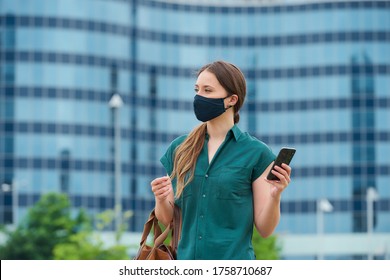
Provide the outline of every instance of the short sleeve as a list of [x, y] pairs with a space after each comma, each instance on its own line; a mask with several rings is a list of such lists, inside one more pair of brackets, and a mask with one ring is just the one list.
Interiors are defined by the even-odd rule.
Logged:
[[257, 178], [261, 176], [262, 174], [270, 164], [271, 162], [275, 160], [276, 156], [274, 155], [272, 151], [266, 144], [262, 143], [260, 156], [256, 164], [253, 169], [252, 176], [252, 182], [254, 182]]
[[164, 167], [168, 175], [170, 175], [171, 174], [173, 170], [174, 154], [177, 147], [183, 142], [186, 137], [186, 135], [182, 135], [184, 136], [181, 136], [172, 141], [165, 153], [160, 159], [160, 161]]
[[172, 172], [173, 168], [173, 155], [171, 151], [171, 146], [170, 146], [165, 153], [160, 159], [160, 161], [164, 167], [168, 175], [169, 173], [169, 176]]

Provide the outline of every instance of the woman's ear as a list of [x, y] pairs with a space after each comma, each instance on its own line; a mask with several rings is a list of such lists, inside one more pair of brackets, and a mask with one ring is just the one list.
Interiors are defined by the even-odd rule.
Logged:
[[228, 102], [228, 106], [232, 107], [233, 106], [237, 103], [238, 99], [238, 95], [234, 94], [230, 96], [229, 95]]

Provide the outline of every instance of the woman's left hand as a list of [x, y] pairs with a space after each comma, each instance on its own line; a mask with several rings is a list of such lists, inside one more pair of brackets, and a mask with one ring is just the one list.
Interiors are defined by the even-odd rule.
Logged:
[[290, 177], [291, 173], [291, 167], [288, 165], [283, 163], [281, 167], [275, 165], [274, 169], [271, 172], [280, 180], [271, 180], [265, 179], [270, 185], [271, 183], [271, 196], [275, 198], [280, 197], [281, 194], [291, 181]]

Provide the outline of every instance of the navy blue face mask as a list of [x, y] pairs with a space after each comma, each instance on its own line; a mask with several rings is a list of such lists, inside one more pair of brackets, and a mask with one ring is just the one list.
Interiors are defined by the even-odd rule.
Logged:
[[199, 121], [206, 122], [215, 118], [219, 116], [225, 112], [226, 110], [224, 103], [224, 99], [228, 98], [227, 97], [223, 98], [207, 98], [196, 94], [194, 98], [193, 107], [194, 105], [194, 112], [196, 116]]

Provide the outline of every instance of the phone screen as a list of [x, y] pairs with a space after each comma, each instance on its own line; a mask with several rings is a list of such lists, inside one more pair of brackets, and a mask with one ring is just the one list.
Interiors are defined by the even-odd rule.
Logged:
[[284, 163], [288, 165], [291, 161], [296, 151], [296, 149], [295, 148], [283, 147], [280, 151], [272, 167], [272, 168], [268, 174], [267, 177], [268, 180], [279, 180], [279, 178], [277, 177], [272, 173], [271, 172], [274, 168], [275, 165], [280, 166]]

